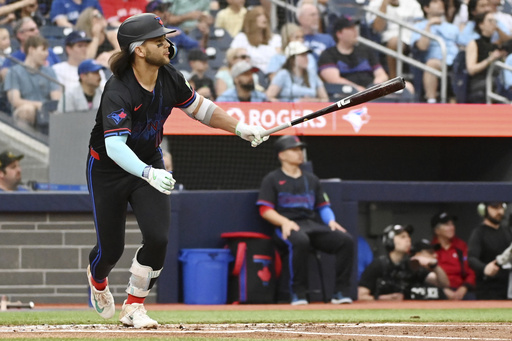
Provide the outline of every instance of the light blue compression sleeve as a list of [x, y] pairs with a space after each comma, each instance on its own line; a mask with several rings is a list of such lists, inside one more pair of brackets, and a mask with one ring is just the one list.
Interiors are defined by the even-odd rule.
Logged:
[[138, 177], [142, 177], [143, 171], [147, 164], [141, 161], [137, 156], [126, 144], [128, 136], [126, 134], [121, 136], [110, 136], [105, 139], [105, 144], [107, 155], [122, 168], [129, 173], [134, 175]]
[[335, 216], [330, 206], [323, 206], [318, 209], [320, 216], [322, 220], [325, 224], [328, 224], [330, 221], [335, 220]]

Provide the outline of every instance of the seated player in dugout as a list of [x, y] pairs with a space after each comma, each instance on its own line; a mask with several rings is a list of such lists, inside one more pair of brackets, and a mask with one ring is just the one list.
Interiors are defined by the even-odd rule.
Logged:
[[419, 285], [427, 284], [438, 287], [444, 288], [449, 286], [449, 281], [447, 276], [443, 269], [439, 266], [436, 258], [417, 255], [410, 257], [411, 245], [411, 234], [414, 228], [409, 225], [389, 225], [384, 229], [383, 236], [383, 244], [387, 253], [376, 258], [364, 271], [359, 282], [358, 291], [358, 299], [367, 301], [380, 300], [389, 300], [420, 299], [417, 290], [412, 290]]
[[274, 145], [281, 167], [271, 172], [265, 176], [262, 182], [257, 203], [262, 217], [276, 227], [274, 237], [279, 246], [288, 251], [289, 258], [290, 292], [290, 300], [292, 305], [303, 305], [309, 303], [307, 298], [308, 284], [308, 258], [311, 247], [336, 256], [335, 267], [335, 279], [334, 294], [331, 300], [332, 304], [353, 303], [349, 296], [354, 255], [354, 242], [352, 236], [338, 223], [330, 206], [329, 200], [316, 175], [301, 168], [304, 158], [303, 149], [305, 145], [297, 136], [286, 135], [279, 138]]

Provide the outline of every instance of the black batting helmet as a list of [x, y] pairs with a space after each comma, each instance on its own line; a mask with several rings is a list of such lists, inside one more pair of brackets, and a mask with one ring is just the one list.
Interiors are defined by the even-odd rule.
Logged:
[[[151, 38], [155, 38], [177, 31], [175, 30], [166, 28], [162, 22], [161, 18], [152, 13], [142, 13], [130, 17], [121, 24], [118, 30], [117, 37], [121, 49], [129, 47], [130, 44], [137, 41], [144, 41]], [[171, 52], [171, 57], [176, 53]], [[175, 45], [171, 43], [173, 50]]]

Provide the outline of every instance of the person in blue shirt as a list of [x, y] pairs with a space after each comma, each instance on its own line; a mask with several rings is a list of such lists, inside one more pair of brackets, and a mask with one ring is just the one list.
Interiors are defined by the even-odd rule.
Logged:
[[312, 74], [308, 73], [308, 56], [310, 51], [301, 41], [291, 41], [285, 49], [286, 60], [284, 65], [276, 74], [266, 92], [267, 97], [270, 101], [305, 102], [326, 102], [328, 99], [328, 95], [322, 82], [316, 73]]
[[245, 61], [241, 61], [232, 66], [231, 73], [235, 86], [235, 87], [227, 90], [218, 97], [216, 101], [219, 102], [267, 102], [267, 96], [262, 92], [255, 89], [255, 85], [253, 77], [254, 73], [260, 70], [249, 63]]
[[326, 49], [337, 45], [334, 39], [330, 34], [319, 32], [320, 15], [317, 6], [311, 3], [305, 1], [298, 7], [296, 15], [298, 22], [304, 33], [304, 44], [312, 51], [312, 55], [318, 60], [322, 52]]
[[[463, 48], [467, 46], [470, 41], [480, 39], [480, 35], [475, 29], [475, 15], [480, 14], [487, 12], [491, 9], [489, 5], [488, 0], [469, 0], [468, 5], [468, 10], [469, 20], [459, 34], [457, 41], [458, 45]], [[491, 38], [491, 42], [498, 44], [504, 43], [512, 38], [511, 32], [505, 24], [500, 21], [497, 21], [497, 30], [493, 34]]]
[[[445, 63], [449, 66], [451, 66], [458, 52], [456, 41], [458, 37], [459, 31], [457, 26], [445, 20], [445, 2], [442, 0], [422, 0], [421, 3], [423, 11], [425, 15], [425, 19], [415, 25], [416, 28], [433, 34], [443, 39], [446, 46], [446, 60], [442, 60], [441, 46], [438, 42], [416, 32], [413, 32], [411, 36], [411, 45], [416, 47], [418, 50], [426, 52], [425, 59], [426, 65], [438, 70], [442, 70], [442, 64]], [[437, 92], [439, 84], [439, 78], [431, 73], [423, 72], [423, 86], [427, 103], [433, 103], [437, 102]]]
[[22, 176], [22, 170], [20, 164], [20, 160], [23, 159], [24, 155], [16, 155], [10, 151], [5, 151], [0, 154], [0, 192], [21, 191], [27, 191], [27, 189], [21, 186]]
[[51, 7], [50, 14], [50, 18], [51, 22], [57, 26], [66, 27], [72, 27], [75, 25], [78, 18], [81, 12], [88, 7], [92, 7], [97, 9], [103, 15], [102, 8], [98, 0], [53, 0]]

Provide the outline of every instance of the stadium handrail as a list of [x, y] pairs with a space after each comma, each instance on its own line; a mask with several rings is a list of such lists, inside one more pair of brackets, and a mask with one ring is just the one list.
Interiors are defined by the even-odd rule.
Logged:
[[65, 107], [65, 85], [54, 78], [49, 76], [34, 68], [27, 65], [22, 61], [16, 58], [2, 52], [0, 52], [0, 55], [4, 57], [14, 63], [18, 65], [20, 65], [32, 73], [35, 73], [41, 76], [51, 82], [56, 84], [63, 89], [62, 90], [63, 107]]
[[512, 66], [506, 64], [501, 61], [495, 61], [491, 63], [487, 71], [486, 78], [486, 103], [491, 104], [493, 100], [503, 103], [507, 104], [511, 104], [511, 101], [507, 98], [493, 91], [493, 84], [494, 78], [493, 76], [495, 68], [502, 68], [501, 73], [505, 70], [512, 71]]
[[447, 103], [447, 67], [446, 60], [447, 52], [446, 45], [443, 39], [429, 32], [417, 28], [399, 19], [394, 18], [377, 10], [365, 6], [362, 7], [363, 11], [368, 12], [392, 22], [396, 23], [399, 27], [399, 37], [401, 37], [403, 28], [406, 28], [429, 38], [439, 43], [441, 50], [442, 57], [441, 62], [441, 71], [433, 68], [408, 56], [404, 55], [402, 44], [398, 44], [397, 51], [390, 49], [370, 40], [360, 36], [358, 37], [358, 41], [385, 54], [389, 55], [397, 59], [397, 74], [402, 74], [402, 63], [404, 62], [429, 72], [440, 78], [440, 99], [441, 103]]

